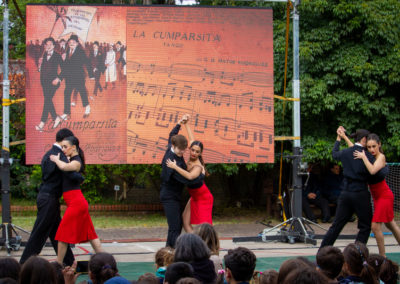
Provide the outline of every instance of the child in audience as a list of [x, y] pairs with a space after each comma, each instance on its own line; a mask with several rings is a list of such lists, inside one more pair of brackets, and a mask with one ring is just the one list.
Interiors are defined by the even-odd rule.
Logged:
[[300, 269], [312, 268], [311, 267], [311, 266], [303, 260], [298, 258], [292, 258], [294, 259], [289, 259], [283, 262], [280, 267], [278, 275], [278, 284], [279, 284], [283, 283], [285, 279], [291, 271], [292, 271], [299, 268]]
[[368, 264], [367, 260], [369, 256], [369, 252], [367, 247], [362, 243], [358, 242], [356, 243], [351, 243], [347, 245], [343, 252], [344, 260], [343, 271], [347, 276], [347, 277], [340, 279], [339, 283], [343, 284], [348, 283], [378, 284], [379, 282], [377, 277], [375, 271], [372, 266]]
[[103, 252], [95, 254], [91, 256], [89, 263], [89, 277], [93, 284], [110, 284], [114, 283], [127, 284], [131, 282], [119, 276], [117, 266], [115, 259], [111, 254]]
[[211, 252], [210, 260], [212, 260], [214, 264], [215, 268], [215, 272], [218, 273], [218, 269], [219, 270], [223, 269], [222, 260], [219, 256], [219, 252], [220, 246], [218, 234], [215, 230], [213, 226], [208, 223], [204, 223], [195, 228], [194, 233], [198, 235], [204, 241]]
[[193, 277], [204, 283], [214, 283], [217, 277], [215, 270], [214, 263], [210, 259], [210, 251], [205, 243], [198, 235], [190, 233], [186, 233], [179, 236], [176, 242], [175, 247], [174, 262], [180, 261], [189, 263], [193, 267], [194, 273]]
[[138, 278], [137, 284], [159, 284], [160, 282], [159, 278], [154, 275], [155, 274], [150, 273], [146, 273], [142, 275]]
[[175, 262], [168, 266], [165, 275], [165, 279], [164, 283], [167, 284], [176, 284], [180, 279], [188, 277], [192, 278], [194, 275], [194, 271], [191, 265], [185, 262]]
[[298, 268], [292, 271], [286, 276], [284, 282], [283, 280], [283, 284], [294, 284], [292, 283], [301, 284], [325, 284], [332, 283], [326, 276], [320, 273], [315, 269], [312, 268], [308, 266], [309, 267], [302, 268]]
[[178, 281], [177, 284], [201, 284], [201, 282], [195, 278], [185, 277], [187, 278], [183, 278]]
[[260, 274], [259, 279], [259, 284], [277, 284], [278, 282], [278, 273], [276, 270], [270, 269], [268, 270], [266, 270]]
[[0, 258], [0, 279], [3, 278], [11, 278], [17, 281], [19, 280], [19, 276], [21, 268], [19, 263], [14, 258], [8, 257], [4, 257], [6, 258]]
[[228, 253], [224, 256], [225, 268], [225, 277], [226, 281], [230, 284], [243, 283], [249, 283], [252, 278], [255, 269], [256, 263], [256, 257], [254, 253], [248, 249], [243, 247], [239, 247], [235, 249], [228, 250]]
[[325, 246], [319, 250], [316, 256], [317, 270], [319, 271], [331, 280], [336, 280], [340, 273], [342, 269], [344, 261], [344, 256], [340, 249], [332, 246]]
[[368, 259], [368, 263], [374, 268], [376, 274], [380, 280], [382, 282], [386, 284], [392, 284], [398, 283], [398, 270], [399, 268], [397, 264], [389, 259], [386, 258], [378, 254], [371, 254]]
[[50, 284], [57, 284], [56, 272], [51, 264], [46, 260], [40, 257], [36, 256], [31, 256], [22, 266], [20, 273], [20, 277], [19, 284], [39, 284], [43, 283]]
[[155, 275], [159, 278], [160, 284], [162, 284], [164, 281], [166, 268], [169, 264], [173, 263], [174, 256], [174, 252], [173, 248], [167, 247], [163, 247], [165, 248], [161, 248], [156, 252], [155, 256], [155, 260], [156, 268], [157, 270]]

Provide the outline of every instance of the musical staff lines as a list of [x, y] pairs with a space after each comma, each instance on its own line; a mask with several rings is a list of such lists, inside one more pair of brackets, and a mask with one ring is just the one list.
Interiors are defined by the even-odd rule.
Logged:
[[[273, 129], [268, 125], [238, 120], [230, 117], [225, 117], [201, 114], [192, 110], [190, 111], [193, 130], [196, 133], [203, 133], [207, 130], [211, 130], [214, 136], [216, 136], [225, 141], [236, 141], [236, 144], [242, 146], [249, 148], [253, 148], [259, 144], [261, 151], [268, 148], [261, 148], [261, 145], [272, 145], [273, 139]], [[178, 109], [172, 106], [155, 107], [131, 103], [128, 103], [128, 119], [134, 121], [134, 123], [144, 125], [147, 120], [154, 121], [156, 127], [167, 128], [169, 129], [175, 125], [183, 114], [188, 113], [188, 109]]]
[[195, 64], [177, 63], [172, 64], [169, 66], [164, 66], [153, 64], [144, 64], [137, 62], [128, 60], [128, 73], [136, 73], [140, 72], [152, 75], [155, 74], [166, 74], [168, 78], [176, 81], [198, 83], [206, 81], [206, 80], [213, 85], [215, 81], [225, 85], [232, 86], [236, 83], [241, 83], [256, 87], [264, 88], [267, 87], [273, 87], [273, 77], [272, 73], [256, 72], [245, 72], [241, 73], [237, 72], [230, 72], [218, 70], [210, 70], [200, 65]]
[[[144, 156], [150, 153], [152, 158], [161, 160], [167, 148], [168, 144], [168, 139], [164, 137], [159, 136], [157, 140], [154, 140], [142, 138], [136, 132], [128, 130], [127, 140], [128, 150], [128, 156], [137, 155], [140, 160], [140, 156]], [[220, 152], [211, 149], [205, 148], [203, 155], [206, 159], [207, 163], [249, 163], [250, 161], [250, 154], [232, 150], [230, 153], [233, 156], [228, 156]], [[261, 156], [266, 158], [268, 156]]]
[[255, 110], [272, 112], [273, 108], [273, 99], [266, 96], [255, 96], [253, 92], [235, 93], [212, 91], [214, 90], [204, 90], [196, 89], [186, 84], [182, 87], [177, 86], [176, 83], [169, 83], [166, 85], [129, 81], [130, 92], [133, 94], [138, 94], [143, 97], [150, 96], [148, 97], [159, 96], [165, 99], [177, 99], [181, 101], [189, 101], [194, 100], [206, 104], [210, 104], [216, 107], [224, 106], [225, 107], [235, 107], [239, 109], [245, 108], [249, 110]]

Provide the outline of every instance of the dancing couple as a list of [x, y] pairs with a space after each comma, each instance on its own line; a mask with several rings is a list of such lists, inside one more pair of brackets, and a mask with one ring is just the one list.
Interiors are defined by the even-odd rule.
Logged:
[[[394, 200], [393, 194], [385, 181], [385, 177], [388, 173], [385, 156], [382, 151], [379, 137], [375, 134], [363, 129], [358, 130], [349, 136], [355, 139], [354, 145], [346, 135], [344, 127], [340, 126], [337, 130], [337, 139], [333, 151], [333, 157], [341, 161], [343, 166], [344, 181], [342, 185], [343, 189], [342, 193], [339, 198], [337, 214], [333, 223], [320, 246], [332, 245], [344, 226], [355, 212], [358, 217], [358, 227], [360, 230], [355, 241], [360, 241], [366, 244], [370, 233], [371, 229], [375, 235], [380, 255], [385, 256], [384, 238], [382, 231], [382, 222], [392, 232], [396, 240], [400, 245], [400, 229], [394, 220], [393, 204]], [[345, 140], [349, 148], [339, 151], [340, 141]], [[374, 206], [373, 216], [370, 199], [372, 194]], [[367, 187], [367, 182], [369, 186], [370, 194]], [[368, 152], [364, 151], [368, 148]]]
[[[71, 265], [74, 259], [72, 252], [68, 245], [85, 242], [89, 241], [96, 253], [102, 251], [100, 241], [95, 232], [94, 227], [89, 214], [88, 204], [80, 189], [80, 184], [84, 181], [83, 176], [85, 164], [84, 154], [82, 150], [79, 146], [79, 141], [69, 129], [63, 128], [56, 133], [56, 142], [53, 146], [44, 156], [41, 163], [42, 171], [42, 183], [40, 187], [37, 202], [38, 211], [36, 220], [33, 229], [22, 256], [20, 262], [23, 263], [32, 255], [36, 255], [40, 253], [48, 237], [49, 237], [57, 254], [57, 263]], [[60, 206], [59, 199], [61, 194], [68, 206], [62, 219], [60, 217]]]
[[[193, 224], [209, 223], [212, 224], [212, 215], [213, 197], [204, 182], [206, 171], [202, 156], [203, 150], [203, 144], [199, 141], [194, 140], [193, 134], [188, 123], [190, 118], [189, 115], [184, 115], [182, 118], [169, 134], [168, 147], [162, 161], [162, 169], [161, 176], [162, 182], [160, 194], [160, 199], [166, 215], [168, 224], [168, 234], [166, 246], [174, 247], [176, 240], [180, 234], [182, 229], [182, 223], [186, 232], [193, 232]], [[188, 141], [185, 136], [178, 134], [182, 124], [185, 126], [190, 140], [190, 156], [187, 164], [184, 159], [183, 155], [188, 145]], [[181, 198], [183, 187], [187, 184], [191, 197], [186, 205], [184, 212], [181, 215]]]

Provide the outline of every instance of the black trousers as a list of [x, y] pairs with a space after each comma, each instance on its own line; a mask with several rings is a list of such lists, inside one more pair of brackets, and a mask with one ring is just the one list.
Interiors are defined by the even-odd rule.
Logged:
[[74, 89], [80, 93], [82, 103], [83, 107], [85, 107], [89, 104], [87, 91], [85, 86], [85, 82], [84, 80], [81, 82], [66, 82], [66, 86], [64, 92], [64, 113], [67, 114], [71, 114], [71, 96], [72, 92]]
[[97, 96], [97, 94], [98, 90], [102, 91], [102, 87], [100, 83], [100, 80], [101, 72], [97, 70], [94, 72], [95, 84], [93, 94]]
[[371, 228], [372, 214], [371, 197], [369, 192], [365, 190], [356, 192], [352, 192], [344, 190], [339, 197], [336, 212], [335, 218], [332, 224], [321, 243], [321, 247], [329, 245], [333, 245], [343, 228], [347, 223], [354, 213], [358, 216], [358, 227], [359, 231], [355, 240], [366, 244], [370, 234]]
[[[61, 220], [60, 213], [60, 205], [57, 197], [44, 193], [39, 193], [37, 199], [37, 218], [28, 241], [21, 257], [20, 262], [22, 264], [31, 256], [40, 254], [45, 244], [48, 237], [49, 237], [53, 247], [57, 254], [58, 242], [54, 239]], [[73, 265], [74, 257], [70, 247], [68, 247], [64, 260], [65, 265]]]
[[175, 247], [176, 239], [180, 236], [182, 229], [182, 222], [183, 224], [182, 218], [181, 201], [173, 198], [163, 197], [161, 192], [161, 200], [167, 220], [168, 226], [168, 233], [166, 245], [173, 248]]
[[303, 196], [302, 203], [302, 207], [303, 211], [308, 219], [312, 220], [316, 220], [316, 218], [311, 208], [310, 209], [310, 204], [312, 204], [316, 206], [321, 209], [322, 215], [322, 220], [327, 222], [330, 218], [330, 213], [329, 204], [328, 200], [321, 196], [318, 196], [314, 199], [307, 199], [309, 198]]
[[55, 120], [57, 116], [54, 105], [52, 100], [54, 96], [57, 89], [58, 89], [59, 85], [56, 86], [52, 85], [42, 85], [43, 92], [44, 98], [44, 102], [42, 114], [41, 119], [42, 122], [46, 122], [48, 118], [48, 116], [49, 112], [53, 120]]

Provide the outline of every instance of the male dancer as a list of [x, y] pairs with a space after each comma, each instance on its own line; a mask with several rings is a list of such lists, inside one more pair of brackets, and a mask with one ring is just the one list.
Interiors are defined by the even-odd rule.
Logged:
[[[56, 155], [60, 154], [60, 158], [65, 162], [68, 162], [68, 160], [62, 151], [60, 144], [66, 137], [73, 136], [73, 132], [68, 129], [64, 128], [57, 132], [56, 137], [56, 143], [54, 143], [52, 147], [44, 156], [41, 163], [42, 173], [42, 183], [40, 186], [37, 198], [37, 218], [30, 236], [20, 260], [21, 265], [32, 255], [38, 255], [41, 251], [48, 237], [50, 238], [53, 247], [57, 254], [58, 242], [54, 239], [61, 220], [60, 213], [60, 206], [59, 199], [62, 194], [62, 186], [63, 178], [70, 178], [83, 182], [83, 178], [82, 175], [76, 172], [64, 172], [59, 169], [55, 163], [50, 160], [50, 155]], [[72, 251], [69, 247], [63, 262], [67, 265], [72, 265], [74, 258]]]
[[[84, 113], [83, 118], [87, 118], [90, 114], [91, 110], [90, 105], [88, 99], [87, 90], [85, 84], [85, 74], [84, 65], [86, 68], [90, 79], [94, 79], [93, 75], [93, 71], [90, 65], [89, 60], [81, 46], [80, 47], [78, 36], [74, 35], [71, 35], [68, 41], [68, 46], [67, 51], [64, 57], [64, 61], [62, 65], [62, 71], [60, 75], [61, 79], [57, 80], [65, 79], [64, 102], [64, 114], [59, 118], [66, 121], [71, 113], [71, 96], [72, 92], [76, 89], [80, 93], [82, 104], [85, 109]], [[55, 125], [59, 124], [59, 120], [56, 120]]]
[[[341, 125], [337, 130], [337, 136], [332, 153], [333, 158], [342, 162], [344, 178], [342, 184], [342, 192], [338, 199], [338, 203], [336, 211], [336, 215], [333, 223], [326, 234], [321, 244], [321, 248], [328, 245], [333, 245], [343, 228], [351, 218], [354, 212], [358, 218], [358, 227], [359, 231], [355, 240], [366, 244], [370, 235], [372, 215], [371, 198], [370, 194], [368, 190], [367, 181], [370, 177], [370, 175], [361, 159], [354, 159], [353, 151], [363, 151], [366, 145], [366, 141], [369, 131], [364, 129], [359, 129], [349, 137], [355, 138], [355, 143], [353, 147], [350, 147], [343, 150], [339, 151], [341, 137], [344, 133], [344, 129]], [[375, 160], [372, 155], [366, 152], [366, 155], [372, 164]], [[379, 172], [376, 174], [383, 174]]]
[[49, 113], [54, 121], [55, 121], [57, 117], [56, 111], [52, 100], [56, 92], [60, 85], [58, 81], [58, 70], [62, 63], [62, 59], [60, 55], [55, 51], [55, 40], [51, 37], [44, 39], [45, 52], [39, 62], [40, 68], [40, 80], [42, 87], [43, 91], [44, 101], [43, 109], [41, 119], [39, 125], [35, 126], [36, 130], [42, 132], [49, 115]]

